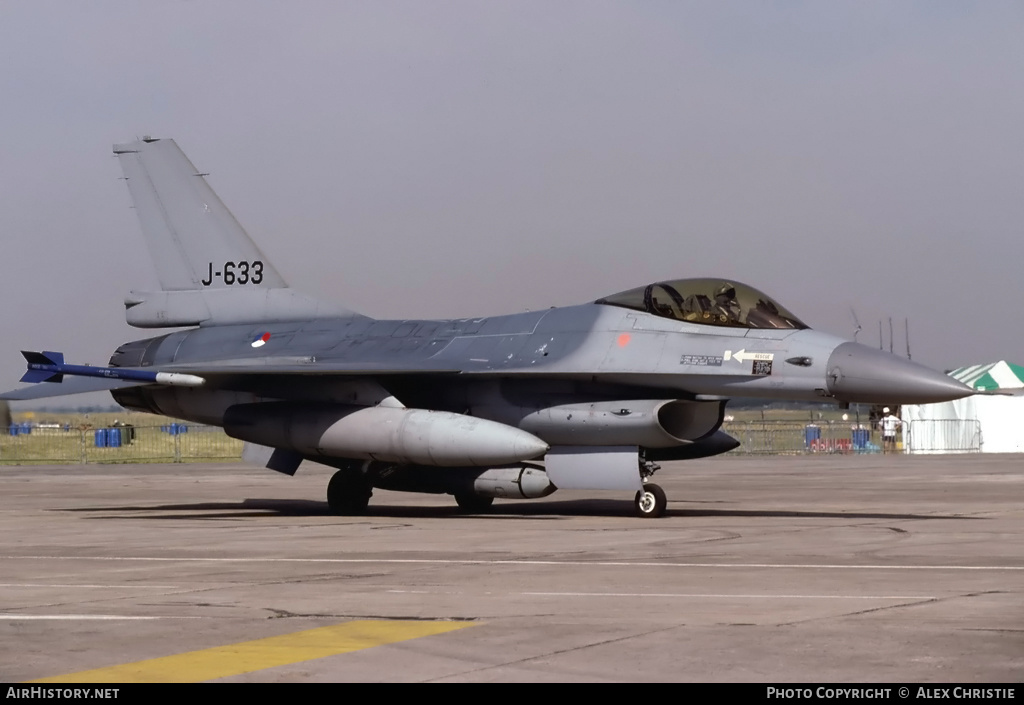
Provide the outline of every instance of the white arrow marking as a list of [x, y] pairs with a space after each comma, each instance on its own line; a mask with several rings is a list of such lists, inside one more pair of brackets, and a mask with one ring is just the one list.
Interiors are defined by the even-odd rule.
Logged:
[[725, 351], [724, 358], [727, 361], [731, 359], [736, 360], [742, 363], [751, 360], [766, 360], [770, 361], [774, 359], [774, 353], [752, 352], [748, 352], [742, 349], [734, 353], [729, 350]]

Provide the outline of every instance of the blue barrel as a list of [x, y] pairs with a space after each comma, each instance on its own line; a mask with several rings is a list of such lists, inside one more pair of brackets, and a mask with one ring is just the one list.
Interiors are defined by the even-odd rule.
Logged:
[[9, 427], [9, 436], [15, 436], [19, 435], [20, 428], [18, 424], [11, 424]]
[[856, 448], [861, 449], [866, 448], [870, 440], [870, 429], [852, 429], [852, 445]]
[[21, 434], [26, 435], [31, 434], [32, 426], [31, 422], [22, 422], [20, 430]]
[[185, 424], [179, 424], [179, 433], [187, 433], [189, 429], [187, 425]]
[[100, 448], [107, 447], [107, 429], [96, 429], [94, 433], [94, 441], [95, 447]]
[[814, 425], [809, 425], [805, 427], [805, 445], [810, 448], [814, 443], [814, 442], [819, 440], [821, 436], [821, 427]]
[[107, 429], [107, 445], [112, 448], [121, 446], [121, 433], [119, 428], [111, 428]]
[[168, 428], [168, 433], [173, 436], [178, 435], [179, 431], [179, 425], [176, 423], [171, 423]]

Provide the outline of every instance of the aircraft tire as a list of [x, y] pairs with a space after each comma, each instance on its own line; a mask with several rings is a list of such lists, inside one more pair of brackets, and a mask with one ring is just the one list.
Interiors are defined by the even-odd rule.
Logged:
[[472, 493], [458, 493], [454, 495], [457, 504], [462, 511], [469, 513], [481, 513], [486, 511], [493, 505], [494, 497], [483, 496]]
[[328, 484], [327, 493], [328, 506], [332, 514], [346, 516], [365, 514], [372, 493], [372, 489], [358, 470], [339, 470], [332, 477]]
[[644, 484], [643, 490], [637, 492], [635, 499], [635, 510], [638, 517], [645, 518], [658, 518], [664, 515], [667, 505], [667, 498], [663, 489], [659, 486], [652, 483]]

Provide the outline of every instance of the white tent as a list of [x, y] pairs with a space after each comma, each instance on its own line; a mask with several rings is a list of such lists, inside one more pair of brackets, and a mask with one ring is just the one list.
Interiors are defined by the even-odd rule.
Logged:
[[903, 406], [901, 415], [904, 423], [904, 449], [911, 453], [988, 452], [997, 453], [1024, 452], [1024, 367], [1001, 361], [996, 363], [966, 367], [950, 372], [951, 376], [978, 390], [979, 394], [954, 401], [935, 404]]

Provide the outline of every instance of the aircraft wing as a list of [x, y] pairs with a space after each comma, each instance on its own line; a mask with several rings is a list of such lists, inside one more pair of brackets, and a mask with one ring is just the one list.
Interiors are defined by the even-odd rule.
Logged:
[[270, 357], [227, 360], [203, 363], [185, 363], [160, 365], [144, 368], [118, 367], [97, 367], [65, 364], [61, 353], [25, 353], [29, 369], [22, 381], [37, 383], [0, 394], [0, 399], [15, 400], [28, 400], [114, 390], [144, 385], [231, 388], [251, 388], [257, 379], [329, 376], [334, 377], [361, 377], [381, 375], [427, 374], [458, 374], [460, 370], [423, 361], [394, 363], [317, 361], [312, 357]]
[[464, 370], [426, 360], [410, 361], [362, 362], [321, 361], [308, 357], [277, 357], [251, 358], [206, 362], [175, 363], [156, 366], [147, 369], [154, 371], [189, 374], [199, 376], [222, 374], [283, 375], [288, 374], [315, 375], [338, 375], [347, 376], [423, 373], [430, 374], [458, 374]]
[[[450, 360], [415, 359], [376, 361], [319, 360], [314, 356], [278, 356], [237, 358], [212, 361], [169, 363], [143, 367], [97, 367], [65, 364], [60, 353], [25, 353], [29, 369], [22, 381], [47, 383], [16, 389], [0, 394], [0, 399], [25, 400], [62, 396], [97, 391], [109, 391], [143, 385], [197, 387], [257, 391], [266, 383], [277, 385], [289, 379], [331, 378], [359, 378], [401, 376], [545, 376], [544, 368], [493, 368], [485, 364], [476, 369], [471, 365], [460, 367], [453, 366]], [[563, 370], [546, 370], [558, 376], [586, 375], [595, 378], [603, 376], [596, 370]]]

